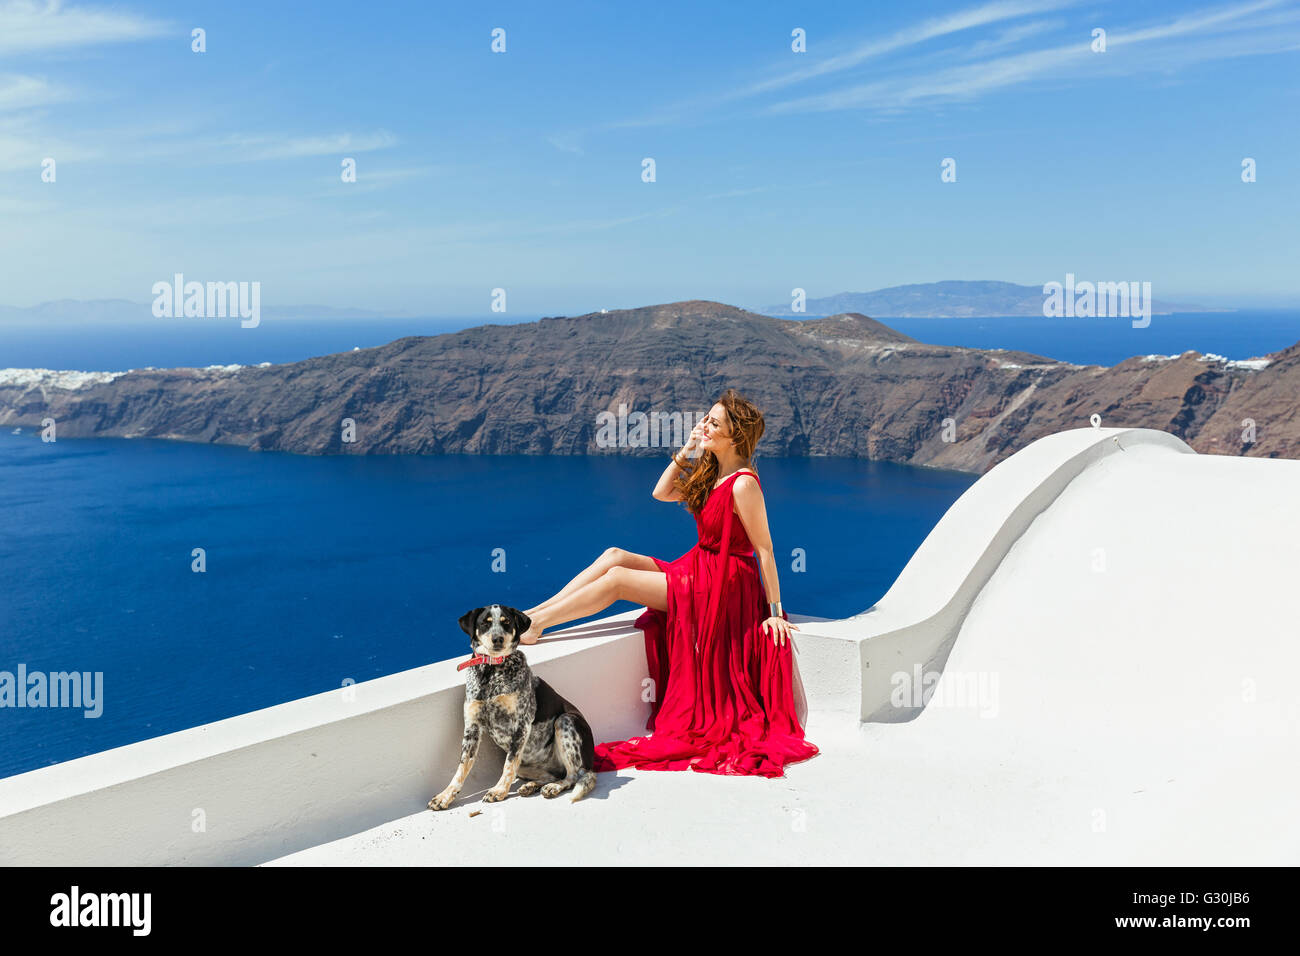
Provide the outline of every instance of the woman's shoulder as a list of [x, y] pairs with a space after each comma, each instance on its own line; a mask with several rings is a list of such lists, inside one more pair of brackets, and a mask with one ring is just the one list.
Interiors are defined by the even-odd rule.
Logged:
[[732, 479], [735, 487], [739, 488], [751, 485], [761, 489], [761, 484], [756, 473], [748, 470], [742, 469], [733, 474]]
[[757, 481], [757, 474], [749, 469], [739, 469], [720, 481], [712, 490], [717, 490], [730, 482], [736, 481], [745, 476], [751, 477]]

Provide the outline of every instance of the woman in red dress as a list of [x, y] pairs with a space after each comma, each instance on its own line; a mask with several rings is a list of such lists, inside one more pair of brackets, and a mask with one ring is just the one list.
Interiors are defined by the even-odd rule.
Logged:
[[[698, 544], [672, 563], [612, 547], [552, 598], [525, 612], [532, 622], [521, 643], [534, 644], [546, 628], [593, 614], [619, 600], [631, 600], [648, 608], [635, 623], [644, 632], [648, 669], [654, 692], [647, 728], [654, 734], [597, 745], [595, 770], [604, 771], [628, 767], [741, 775], [782, 776], [784, 765], [814, 757], [820, 750], [803, 736], [806, 712], [793, 655], [792, 626], [781, 608], [779, 585], [760, 483], [749, 462], [764, 428], [763, 414], [751, 403], [729, 388], [692, 432], [689, 440], [662, 474], [652, 496], [661, 501], [680, 501], [696, 517]], [[697, 448], [698, 459], [685, 460]]]

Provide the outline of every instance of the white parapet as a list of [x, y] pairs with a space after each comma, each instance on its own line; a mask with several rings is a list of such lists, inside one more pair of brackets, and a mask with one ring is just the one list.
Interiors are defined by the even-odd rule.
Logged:
[[[444, 787], [458, 761], [463, 723], [464, 676], [455, 669], [459, 657], [57, 764], [0, 780], [0, 865], [82, 865], [253, 864], [342, 837], [413, 812]], [[577, 700], [600, 740], [618, 740], [646, 732], [644, 635], [632, 625], [638, 609], [558, 632], [525, 651], [531, 667], [566, 697]], [[492, 741], [484, 740], [484, 754], [466, 783], [469, 791], [496, 781], [502, 758]], [[812, 653], [817, 660], [834, 661], [834, 655]], [[818, 620], [792, 614], [794, 622]]]
[[[451, 659], [69, 761], [0, 780], [0, 865], [83, 865], [252, 864], [361, 830], [411, 812], [440, 790], [459, 759], [464, 678]], [[631, 611], [573, 629], [573, 639], [557, 638], [527, 649], [530, 664], [562, 693], [579, 698], [590, 720], [613, 736], [645, 733], [636, 674], [645, 672], [644, 643]], [[471, 784], [492, 774], [485, 759], [475, 770]]]

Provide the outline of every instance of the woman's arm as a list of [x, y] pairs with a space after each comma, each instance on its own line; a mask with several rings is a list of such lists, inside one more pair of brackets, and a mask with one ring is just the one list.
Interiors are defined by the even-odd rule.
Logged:
[[[764, 587], [769, 605], [778, 605], [780, 601], [780, 586], [761, 488], [756, 480], [746, 475], [741, 475], [735, 482], [733, 489], [737, 512], [758, 558]], [[764, 633], [771, 631], [774, 640], [778, 645], [783, 644], [798, 627], [789, 623], [784, 616], [771, 615], [767, 617], [762, 626]]]
[[683, 470], [677, 463], [677, 459], [685, 460], [696, 447], [701, 436], [702, 419], [693, 429], [687, 441], [681, 450], [677, 453], [661, 475], [652, 494], [656, 500], [667, 501], [681, 501], [681, 495], [675, 484], [674, 478]]

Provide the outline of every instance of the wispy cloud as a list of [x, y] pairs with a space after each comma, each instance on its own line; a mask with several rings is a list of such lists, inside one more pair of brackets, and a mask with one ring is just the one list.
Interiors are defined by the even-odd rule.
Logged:
[[[85, 129], [77, 132], [75, 143], [41, 129], [32, 113], [0, 118], [0, 169], [23, 168], [39, 162], [41, 157], [49, 154], [61, 160], [94, 160], [113, 164], [168, 163], [203, 166], [308, 159], [353, 157], [399, 145], [400, 139], [386, 130], [357, 133], [343, 132], [318, 135], [234, 134], [221, 137], [207, 136], [193, 124], [162, 127]], [[433, 166], [410, 167], [403, 169], [363, 170], [353, 188], [358, 191], [427, 174]], [[4, 113], [4, 84], [0, 78], [0, 114]]]
[[984, 56], [1021, 43], [1028, 38], [1045, 33], [1062, 29], [1067, 22], [1063, 19], [1033, 21], [1008, 27], [1000, 31], [997, 36], [975, 43], [968, 51], [970, 56]]
[[[554, 136], [551, 145], [579, 153], [581, 137], [600, 131], [708, 121], [724, 107], [754, 100], [757, 114], [859, 110], [892, 113], [920, 106], [967, 100], [1037, 79], [1086, 80], [1105, 75], [1124, 75], [1153, 70], [1173, 71], [1202, 61], [1293, 50], [1300, 41], [1300, 15], [1292, 0], [1260, 0], [1193, 11], [1147, 26], [1129, 27], [1094, 13], [1086, 23], [1042, 16], [1078, 6], [1082, 0], [997, 0], [921, 22], [863, 41], [816, 62], [721, 91], [700, 94], [648, 113]], [[1094, 54], [1090, 45], [1092, 26], [1107, 27], [1107, 54]], [[787, 95], [799, 86], [822, 86], [820, 91], [799, 97]], [[825, 90], [826, 84], [854, 79], [858, 81]], [[1055, 42], [1043, 46], [1042, 40], [1055, 34]], [[788, 97], [771, 103], [773, 93]], [[1059, 36], [1068, 29], [1076, 39]]]
[[[928, 19], [885, 36], [858, 43], [839, 53], [794, 70], [781, 70], [770, 76], [727, 90], [699, 95], [663, 108], [651, 114], [614, 121], [604, 125], [601, 129], [621, 129], [665, 125], [692, 118], [724, 106], [855, 69], [870, 61], [908, 50], [942, 38], [1032, 15], [1056, 11], [1079, 4], [1082, 0], [997, 0], [943, 16]], [[578, 132], [565, 134], [570, 142], [577, 141]]]
[[11, 111], [49, 104], [65, 97], [63, 92], [53, 87], [42, 78], [13, 74], [0, 76], [0, 111]]
[[584, 151], [576, 140], [576, 135], [572, 134], [554, 134], [546, 138], [549, 144], [560, 151], [572, 153], [578, 155], [584, 155]]
[[[911, 71], [904, 63], [895, 76], [776, 103], [767, 108], [768, 113], [815, 112], [842, 110], [899, 110], [926, 104], [973, 99], [987, 93], [1037, 79], [1060, 77], [1081, 79], [1100, 74], [1127, 74], [1156, 69], [1167, 69], [1209, 59], [1281, 51], [1295, 47], [1300, 31], [1278, 30], [1280, 24], [1300, 25], [1300, 14], [1272, 18], [1268, 26], [1249, 22], [1252, 15], [1280, 7], [1286, 0], [1262, 1], [1194, 12], [1165, 23], [1134, 29], [1117, 28], [1107, 32], [1107, 53], [1093, 53], [1088, 33], [1069, 44], [995, 57], [937, 71]], [[1161, 41], [1212, 36], [1214, 41], [1156, 49]], [[1154, 47], [1134, 56], [1138, 48]], [[1243, 31], [1254, 31], [1252, 36], [1243, 37]]]
[[233, 135], [220, 142], [218, 159], [229, 162], [259, 161], [324, 156], [340, 156], [383, 149], [395, 146], [400, 140], [391, 133], [382, 129], [371, 133], [355, 134], [346, 132], [320, 136], [292, 137], [261, 135]]
[[33, 178], [40, 173], [40, 164], [45, 157], [52, 156], [60, 163], [65, 162], [83, 161], [95, 155], [94, 152], [59, 141], [44, 140], [42, 146], [38, 146], [32, 138], [7, 135], [0, 129], [0, 171], [8, 172], [19, 170], [27, 170]]
[[[1021, 17], [1061, 9], [1075, 5], [1082, 0], [999, 0], [924, 22], [895, 32], [881, 39], [873, 39], [800, 69], [779, 71], [774, 75], [732, 89], [698, 95], [661, 108], [653, 113], [612, 121], [595, 128], [601, 130], [640, 128], [667, 125], [698, 117], [721, 107], [795, 85], [850, 70], [868, 61], [943, 37]], [[583, 131], [574, 130], [554, 137], [575, 145]]]
[[[59, 0], [38, 3], [33, 0], [0, 0], [0, 55], [10, 60], [32, 54], [140, 40], [167, 34], [172, 30], [166, 24], [111, 8], [65, 5]], [[56, 156], [60, 161], [84, 160], [101, 153], [98, 148], [69, 143], [66, 138], [38, 128], [35, 121], [48, 112], [41, 108], [82, 98], [83, 92], [52, 84], [43, 77], [10, 73], [0, 75], [0, 158], [0, 171], [35, 167], [44, 156]]]
[[702, 196], [700, 201], [709, 201], [741, 197], [761, 193], [776, 191], [780, 192], [834, 185], [826, 180], [813, 182], [792, 184], [788, 183], [776, 183], [750, 187], [738, 188]]
[[768, 111], [772, 113], [815, 112], [855, 109], [893, 110], [906, 108], [927, 101], [969, 99], [994, 89], [1026, 81], [1050, 70], [1067, 71], [1092, 53], [1087, 42], [1079, 41], [1071, 45], [1018, 54], [947, 69], [919, 76], [906, 75], [893, 79], [864, 83], [832, 91], [773, 104]]
[[66, 135], [44, 131], [38, 128], [44, 111], [29, 111], [6, 114], [0, 109], [0, 171], [26, 170], [34, 179], [39, 173], [42, 159], [53, 156], [58, 162], [82, 162], [100, 155], [101, 146], [91, 138], [86, 138], [74, 133], [71, 139]]
[[783, 88], [852, 69], [869, 60], [955, 34], [1030, 15], [1059, 10], [1077, 4], [1079, 0], [1001, 0], [937, 18], [933, 18], [895, 32], [884, 38], [863, 43], [851, 50], [803, 68], [757, 82], [734, 92], [729, 98], [750, 96]]
[[336, 170], [323, 184], [324, 188], [314, 195], [320, 198], [342, 198], [359, 193], [375, 192], [401, 186], [412, 181], [449, 173], [452, 167], [432, 164], [404, 167], [372, 168], [370, 163], [358, 164], [356, 182], [344, 183]]
[[33, 0], [0, 0], [0, 54], [10, 55], [139, 40], [161, 36], [171, 31], [165, 23], [122, 12], [118, 9], [82, 6], [66, 6], [59, 0], [38, 3]]

